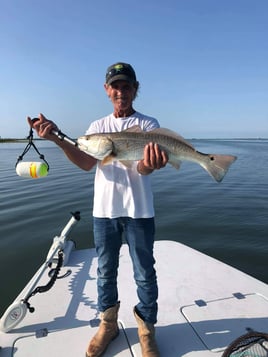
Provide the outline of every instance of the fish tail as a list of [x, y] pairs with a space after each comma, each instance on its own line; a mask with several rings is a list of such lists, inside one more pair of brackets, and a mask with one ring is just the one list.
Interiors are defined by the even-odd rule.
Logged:
[[236, 156], [229, 155], [209, 154], [208, 156], [207, 154], [207, 159], [200, 164], [204, 167], [204, 168], [217, 182], [221, 182], [228, 170], [230, 166], [237, 158]]

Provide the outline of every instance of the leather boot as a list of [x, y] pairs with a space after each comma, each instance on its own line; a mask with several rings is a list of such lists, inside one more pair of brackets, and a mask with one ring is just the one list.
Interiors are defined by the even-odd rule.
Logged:
[[97, 332], [90, 342], [87, 349], [86, 354], [87, 357], [97, 357], [101, 356], [108, 346], [110, 342], [118, 336], [119, 332], [118, 324], [117, 322], [120, 303], [117, 303], [116, 305], [104, 311], [101, 315], [101, 321]]
[[140, 342], [142, 354], [142, 357], [160, 357], [159, 351], [155, 340], [155, 329], [153, 324], [146, 322], [139, 316], [134, 307], [134, 315], [138, 324], [138, 334]]

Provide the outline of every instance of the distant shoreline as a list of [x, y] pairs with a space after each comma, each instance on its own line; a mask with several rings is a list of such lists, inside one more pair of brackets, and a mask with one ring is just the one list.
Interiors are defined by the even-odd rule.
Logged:
[[[263, 137], [253, 138], [241, 138], [237, 137], [239, 138], [187, 138], [186, 140], [192, 141], [199, 140], [211, 140], [216, 141], [214, 140], [222, 141], [226, 140], [243, 141], [249, 140], [264, 141], [268, 140], [268, 138]], [[3, 143], [19, 143], [28, 142], [28, 139], [8, 138], [0, 138], [0, 144]], [[46, 141], [46, 139], [39, 138], [35, 138], [34, 141]]]
[[[19, 139], [9, 138], [1, 139], [0, 137], [0, 143], [11, 143], [24, 142], [28, 142], [28, 139]], [[34, 139], [35, 141], [38, 140], [43, 140], [45, 139], [41, 139], [37, 138], [38, 139]]]

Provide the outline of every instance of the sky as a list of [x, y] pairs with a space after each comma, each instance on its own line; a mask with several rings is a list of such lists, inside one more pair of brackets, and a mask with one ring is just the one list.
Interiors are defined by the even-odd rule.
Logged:
[[83, 135], [91, 122], [112, 112], [113, 108], [104, 90], [105, 73], [108, 66], [119, 61], [130, 63], [134, 68], [140, 84], [139, 94], [134, 103], [135, 110], [159, 119], [161, 126], [176, 131], [186, 138], [268, 138], [268, 0], [120, 0], [0, 0], [0, 138], [25, 138], [29, 132], [26, 116], [36, 117], [40, 112], [55, 122], [62, 131], [73, 138]]

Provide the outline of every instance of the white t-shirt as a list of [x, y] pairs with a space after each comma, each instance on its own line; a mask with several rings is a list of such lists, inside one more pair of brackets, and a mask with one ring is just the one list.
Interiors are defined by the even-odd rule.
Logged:
[[[149, 175], [142, 175], [137, 172], [137, 162], [133, 162], [131, 169], [126, 167], [118, 161], [115, 161], [111, 164], [102, 166], [98, 160], [95, 177], [93, 215], [94, 217], [103, 218], [132, 217], [130, 218], [149, 218], [154, 216], [153, 196], [151, 188], [151, 184]], [[135, 125], [139, 125], [143, 131], [149, 131], [159, 127], [158, 121], [154, 118], [136, 112], [132, 115], [125, 118], [116, 118], [111, 114], [101, 119], [92, 122], [85, 135], [94, 133], [113, 132], [119, 132]]]

